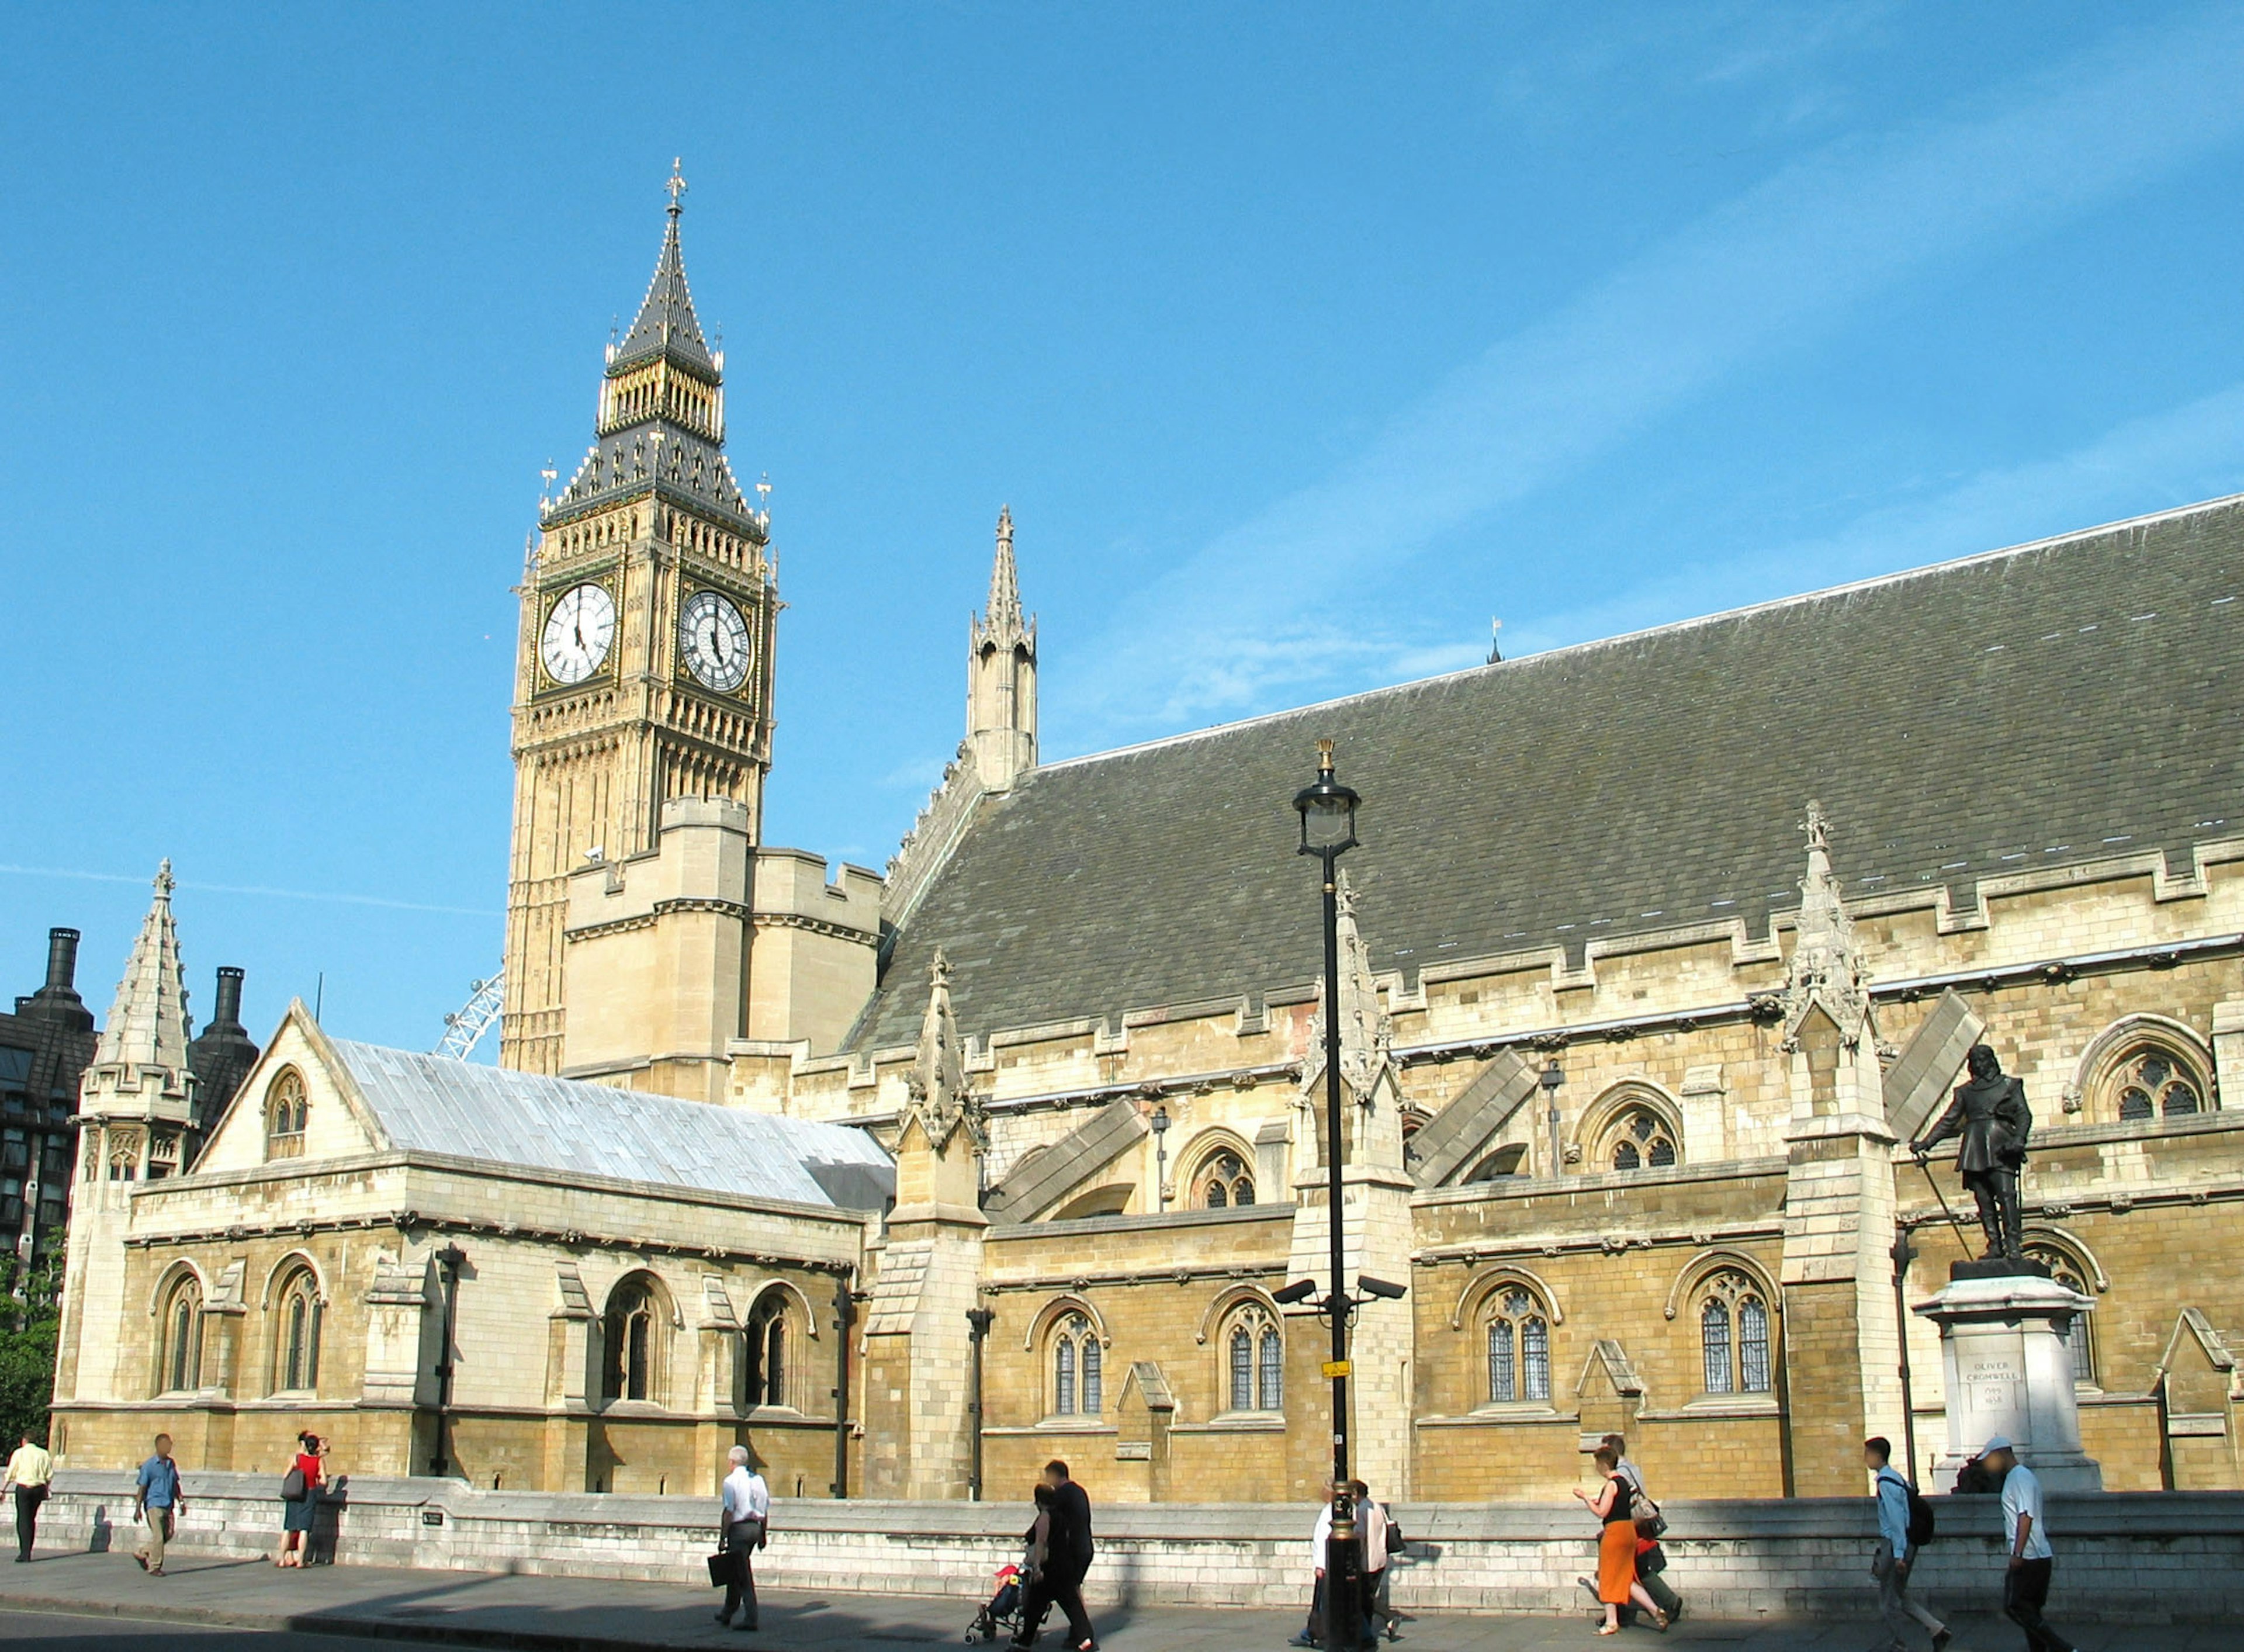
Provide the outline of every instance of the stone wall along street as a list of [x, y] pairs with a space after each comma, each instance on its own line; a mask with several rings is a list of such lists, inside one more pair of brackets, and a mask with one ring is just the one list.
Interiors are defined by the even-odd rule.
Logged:
[[[478, 1492], [453, 1480], [353, 1478], [335, 1519], [339, 1562], [663, 1580], [697, 1588], [714, 1537], [706, 1498]], [[2051, 1613], [2060, 1621], [2233, 1622], [2244, 1615], [2244, 1493], [2051, 1496], [2048, 1509], [2059, 1558]], [[1861, 1615], [1871, 1601], [1867, 1569], [1876, 1519], [1869, 1498], [1668, 1502], [1671, 1578], [1704, 1617]], [[963, 1608], [985, 1596], [993, 1571], [1017, 1554], [1029, 1513], [1023, 1504], [779, 1499], [760, 1573], [777, 1588], [956, 1595]], [[1093, 1602], [1292, 1607], [1308, 1601], [1307, 1538], [1315, 1510], [1287, 1505], [1105, 1506], [1095, 1512], [1100, 1554], [1085, 1589]], [[1397, 1569], [1393, 1598], [1405, 1612], [1554, 1612], [1587, 1606], [1575, 1579], [1594, 1569], [1595, 1527], [1577, 1511], [1551, 1506], [1397, 1506], [1414, 1552]], [[1997, 1603], [2002, 1563], [1995, 1500], [1935, 1498], [1941, 1533], [1916, 1572], [1916, 1591], [1943, 1609]], [[174, 1540], [182, 1554], [251, 1556], [275, 1547], [280, 1511], [274, 1476], [193, 1473], [186, 1476], [190, 1510]], [[123, 1473], [64, 1471], [41, 1521], [50, 1546], [132, 1547], [132, 1476]]]

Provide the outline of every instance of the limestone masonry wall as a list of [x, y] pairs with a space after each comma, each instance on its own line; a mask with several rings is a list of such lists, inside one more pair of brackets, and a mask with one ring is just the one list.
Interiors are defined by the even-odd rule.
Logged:
[[[354, 1479], [335, 1516], [338, 1563], [675, 1580], [684, 1591], [705, 1588], [702, 1557], [713, 1544], [708, 1499], [477, 1492], [451, 1480]], [[2244, 1614], [2244, 1493], [2051, 1497], [2048, 1513], [2059, 1560], [2050, 1611], [2058, 1621], [2233, 1622]], [[1667, 1503], [1671, 1578], [1702, 1617], [1865, 1614], [1875, 1515], [1869, 1498]], [[759, 1561], [759, 1575], [775, 1587], [956, 1596], [963, 1617], [986, 1595], [992, 1571], [1017, 1550], [1026, 1504], [781, 1500], [774, 1501], [771, 1547]], [[1085, 1592], [1098, 1602], [1303, 1607], [1308, 1597], [1307, 1537], [1314, 1510], [1288, 1505], [1103, 1505], [1094, 1513], [1099, 1551]], [[1395, 1575], [1395, 1603], [1410, 1613], [1569, 1610], [1588, 1604], [1575, 1580], [1593, 1567], [1596, 1528], [1579, 1511], [1547, 1506], [1398, 1507], [1395, 1511], [1413, 1547]], [[1942, 1533], [1919, 1565], [1915, 1591], [1936, 1608], [1988, 1608], [1999, 1597], [1999, 1515], [1991, 1499], [1933, 1499]], [[277, 1481], [271, 1476], [190, 1474], [176, 1547], [184, 1554], [246, 1556], [271, 1550], [278, 1530]], [[41, 1522], [50, 1542], [98, 1547], [130, 1547], [131, 1476], [65, 1470]]]

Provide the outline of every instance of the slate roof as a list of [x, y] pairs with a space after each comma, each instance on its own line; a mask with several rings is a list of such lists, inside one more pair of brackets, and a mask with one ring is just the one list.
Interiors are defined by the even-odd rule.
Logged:
[[736, 1195], [855, 1209], [880, 1209], [895, 1188], [892, 1161], [868, 1134], [851, 1127], [784, 1118], [333, 1039], [329, 1042], [395, 1148], [507, 1165], [628, 1180]]
[[674, 205], [668, 212], [666, 227], [655, 271], [638, 315], [618, 348], [609, 369], [612, 373], [666, 354], [713, 382], [718, 375], [715, 364], [698, 323], [683, 265], [679, 231], [679, 211]]
[[1849, 899], [1944, 884], [1967, 907], [1979, 879], [2164, 848], [2187, 870], [2193, 842], [2229, 835], [2244, 810], [2244, 496], [1822, 592], [1552, 652], [1038, 769], [983, 808], [897, 938], [882, 986], [851, 1035], [855, 1049], [909, 1044], [918, 1026], [933, 949], [948, 952], [958, 1022], [970, 1034], [1261, 993], [1315, 978], [1319, 908], [1289, 799], [1314, 774], [1315, 737], [1335, 737], [1340, 776], [1362, 791], [1362, 847], [1348, 856], [1374, 968], [1416, 973], [1450, 960], [1563, 945], [1576, 960], [1588, 941], [1733, 917], [1763, 933], [1772, 912], [1797, 907], [1804, 803], [1819, 797], [1834, 823], [1834, 858]]

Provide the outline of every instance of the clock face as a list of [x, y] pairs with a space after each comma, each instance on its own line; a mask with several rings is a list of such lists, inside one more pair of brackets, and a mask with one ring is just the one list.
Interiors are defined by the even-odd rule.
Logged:
[[540, 659], [547, 673], [558, 683], [574, 686], [593, 674], [606, 660], [613, 636], [615, 619], [613, 600], [605, 587], [588, 582], [576, 586], [563, 594], [551, 609], [542, 638]]
[[719, 592], [703, 589], [688, 599], [680, 611], [679, 641], [681, 657], [693, 675], [707, 687], [727, 694], [738, 689], [747, 676], [751, 653], [748, 627], [738, 607]]

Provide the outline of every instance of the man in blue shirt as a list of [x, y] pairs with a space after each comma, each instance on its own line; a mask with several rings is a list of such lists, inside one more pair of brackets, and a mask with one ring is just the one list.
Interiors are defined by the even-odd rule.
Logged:
[[1935, 1652], [1943, 1652], [1951, 1634], [1935, 1616], [1908, 1597], [1907, 1584], [1916, 1557], [1909, 1542], [1909, 1488], [1902, 1476], [1889, 1466], [1890, 1444], [1884, 1437], [1873, 1437], [1864, 1442], [1865, 1465], [1873, 1473], [1881, 1541], [1873, 1560], [1872, 1575], [1879, 1584], [1881, 1615], [1891, 1636], [1891, 1652], [1908, 1652], [1907, 1625], [1912, 1619], [1930, 1634]]
[[140, 1466], [137, 1482], [135, 1519], [145, 1525], [145, 1537], [133, 1553], [137, 1562], [152, 1575], [163, 1575], [166, 1545], [172, 1534], [174, 1518], [185, 1513], [186, 1500], [181, 1491], [179, 1468], [171, 1456], [172, 1442], [168, 1433], [159, 1433], [154, 1439], [154, 1454]]

